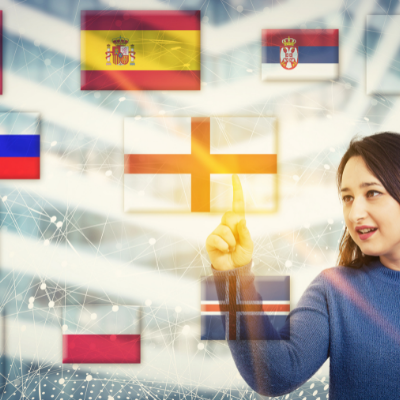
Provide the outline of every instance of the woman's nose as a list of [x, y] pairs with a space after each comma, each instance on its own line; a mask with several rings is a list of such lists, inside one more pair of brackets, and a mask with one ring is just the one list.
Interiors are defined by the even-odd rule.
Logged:
[[351, 222], [355, 223], [361, 220], [366, 217], [367, 213], [367, 210], [365, 201], [363, 198], [359, 197], [354, 199], [351, 208], [349, 215], [349, 218]]

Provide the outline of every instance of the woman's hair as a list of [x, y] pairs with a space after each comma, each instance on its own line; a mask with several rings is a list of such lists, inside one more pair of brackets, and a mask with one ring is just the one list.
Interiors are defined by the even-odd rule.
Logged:
[[[351, 141], [348, 149], [342, 158], [337, 171], [337, 186], [340, 195], [343, 171], [349, 159], [354, 156], [361, 156], [368, 168], [382, 184], [390, 195], [400, 204], [400, 134], [391, 132], [383, 132], [359, 139], [354, 137]], [[339, 245], [338, 265], [341, 265], [354, 268], [360, 268], [363, 264], [367, 264], [380, 257], [366, 255], [361, 252], [361, 250], [351, 237], [346, 226]]]

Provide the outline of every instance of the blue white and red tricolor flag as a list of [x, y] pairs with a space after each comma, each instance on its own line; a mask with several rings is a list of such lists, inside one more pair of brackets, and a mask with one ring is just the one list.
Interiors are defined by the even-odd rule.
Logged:
[[[245, 300], [241, 298], [241, 280], [232, 275], [229, 279], [234, 281], [226, 281], [225, 300], [219, 301], [214, 277], [204, 278], [201, 283], [201, 340], [248, 340], [253, 338], [247, 328], [249, 326], [264, 326], [269, 325], [267, 319], [276, 331], [283, 329], [290, 311], [290, 276], [265, 276], [255, 277], [254, 285], [259, 296], [251, 299], [247, 293]], [[271, 336], [271, 332], [266, 329], [257, 332], [257, 340], [277, 339]]]
[[262, 80], [327, 80], [338, 78], [339, 52], [339, 33], [338, 29], [267, 29], [262, 31]]
[[32, 113], [0, 113], [0, 179], [40, 179], [40, 145], [39, 122], [38, 114]]

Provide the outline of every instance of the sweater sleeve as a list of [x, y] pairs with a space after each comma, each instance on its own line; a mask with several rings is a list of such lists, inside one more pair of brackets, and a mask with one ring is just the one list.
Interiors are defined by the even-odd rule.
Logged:
[[[302, 296], [296, 308], [291, 311], [284, 328], [278, 333], [269, 322], [262, 328], [271, 330], [269, 336], [279, 340], [228, 340], [228, 344], [237, 367], [242, 376], [251, 388], [260, 394], [267, 396], [280, 396], [292, 392], [308, 380], [319, 369], [329, 356], [329, 319], [324, 276], [323, 271], [311, 283]], [[219, 271], [212, 268], [216, 282], [218, 295], [220, 301], [225, 298], [228, 285], [224, 284], [232, 277], [240, 279], [240, 295], [243, 299], [250, 298], [254, 299], [257, 294], [250, 264], [230, 271]], [[255, 326], [248, 329], [260, 329]]]

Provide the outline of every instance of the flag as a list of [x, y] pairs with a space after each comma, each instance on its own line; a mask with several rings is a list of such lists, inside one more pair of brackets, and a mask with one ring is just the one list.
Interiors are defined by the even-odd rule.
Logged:
[[339, 48], [338, 29], [267, 29], [262, 31], [262, 80], [327, 80], [338, 78]]
[[62, 363], [140, 363], [141, 355], [140, 347], [141, 339], [141, 314], [140, 307], [90, 304], [89, 305], [65, 306], [64, 320], [62, 328], [63, 335], [62, 346]]
[[276, 179], [277, 161], [276, 148], [277, 142], [274, 118], [260, 117], [255, 118], [237, 117], [208, 118], [204, 117], [156, 117], [154, 118], [126, 118], [124, 122], [124, 209], [128, 212], [162, 211], [197, 212], [217, 212], [231, 208], [232, 200], [231, 173], [240, 174], [245, 191], [248, 195], [246, 206], [246, 211], [275, 211], [277, 203], [277, 183]]
[[226, 281], [227, 288], [226, 297], [223, 301], [219, 301], [217, 293], [215, 277], [204, 278], [201, 282], [201, 340], [246, 340], [253, 339], [262, 340], [273, 339], [267, 330], [259, 330], [256, 337], [246, 328], [250, 325], [260, 327], [265, 326], [267, 318], [277, 332], [282, 329], [290, 312], [290, 276], [256, 276], [254, 283], [257, 292], [261, 298], [248, 298], [242, 300], [240, 294], [240, 279], [234, 276], [230, 276], [231, 282]]
[[2, 10], [0, 10], [0, 94], [3, 94], [3, 65], [2, 61], [3, 57], [2, 58], [3, 49], [2, 51], [3, 35], [3, 29], [2, 24], [3, 26]]
[[81, 90], [200, 90], [200, 11], [152, 11], [82, 11], [81, 16]]
[[39, 115], [35, 113], [22, 113], [13, 112], [9, 113], [0, 113], [0, 179], [40, 179], [40, 145], [39, 122]]

